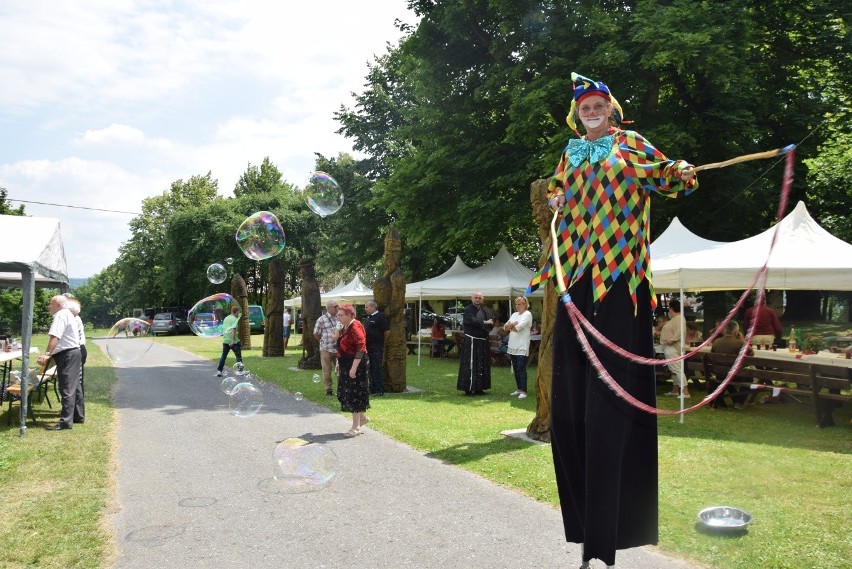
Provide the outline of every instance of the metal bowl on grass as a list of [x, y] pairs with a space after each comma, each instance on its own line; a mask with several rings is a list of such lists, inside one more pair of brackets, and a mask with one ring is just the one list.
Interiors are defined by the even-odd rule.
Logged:
[[752, 518], [751, 514], [741, 509], [729, 506], [717, 506], [704, 509], [698, 513], [698, 521], [705, 529], [721, 532], [736, 532], [746, 530]]

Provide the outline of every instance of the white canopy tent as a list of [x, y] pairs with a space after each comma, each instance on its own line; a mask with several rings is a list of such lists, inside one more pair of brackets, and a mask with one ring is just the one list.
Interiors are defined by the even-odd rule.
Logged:
[[[484, 265], [473, 269], [467, 267], [458, 256], [453, 266], [443, 274], [423, 281], [407, 284], [405, 298], [407, 302], [418, 302], [422, 307], [422, 300], [440, 300], [460, 298], [469, 298], [474, 291], [481, 291], [487, 300], [508, 300], [509, 304], [507, 315], [512, 313], [511, 299], [524, 294], [534, 272], [528, 269], [518, 262], [505, 247], [502, 246], [494, 258]], [[543, 290], [537, 290], [530, 297], [543, 297]], [[419, 330], [422, 322], [417, 321]], [[419, 359], [421, 350], [418, 350], [418, 365]], [[418, 309], [418, 318], [422, 311]]]
[[[669, 228], [651, 246], [653, 283], [656, 292], [677, 291], [712, 291], [745, 289], [750, 286], [756, 274], [766, 261], [776, 226], [757, 235], [738, 241], [725, 243], [703, 240], [706, 246], [690, 251], [688, 242], [695, 245], [700, 238], [684, 229], [681, 233], [684, 250], [680, 252], [666, 248], [666, 241], [659, 244]], [[821, 227], [809, 214], [804, 202], [799, 202], [794, 209], [777, 224], [776, 242], [768, 262], [769, 267], [766, 288], [789, 290], [852, 290], [852, 245], [837, 238]]]
[[[357, 273], [354, 278], [348, 283], [342, 283], [326, 293], [321, 293], [321, 303], [324, 305], [331, 300], [341, 303], [363, 304], [372, 298], [372, 289], [362, 282], [359, 275]], [[301, 308], [301, 296], [284, 301], [283, 306]]]
[[24, 435], [26, 431], [27, 394], [26, 390], [27, 374], [23, 371], [29, 369], [29, 358], [33, 328], [34, 293], [36, 287], [66, 289], [68, 284], [67, 268], [59, 221], [54, 219], [18, 216], [0, 215], [0, 234], [6, 236], [8, 241], [14, 245], [0, 250], [0, 285], [10, 287], [21, 287], [23, 291], [22, 320], [22, 398], [20, 409], [20, 436]]
[[[518, 262], [505, 247], [502, 246], [494, 258], [483, 266], [472, 269], [464, 270], [459, 264], [464, 265], [459, 257], [451, 269], [440, 276], [406, 285], [406, 301], [434, 300], [457, 298], [467, 298], [475, 291], [481, 291], [487, 299], [510, 299], [516, 296], [523, 295], [534, 273]], [[544, 296], [540, 289], [530, 296], [536, 297]]]
[[[679, 292], [683, 304], [684, 291], [714, 291], [748, 289], [752, 284], [756, 275], [766, 262], [768, 269], [766, 288], [789, 290], [852, 290], [852, 245], [837, 238], [824, 229], [810, 216], [804, 203], [800, 201], [793, 210], [776, 225], [752, 237], [733, 242], [716, 242], [704, 239], [689, 231], [677, 219], [651, 244], [652, 280], [656, 292]], [[776, 241], [767, 262], [773, 237]]]

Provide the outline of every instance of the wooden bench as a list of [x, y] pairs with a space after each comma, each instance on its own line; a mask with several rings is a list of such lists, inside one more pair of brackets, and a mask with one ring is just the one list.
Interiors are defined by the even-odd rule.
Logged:
[[511, 359], [507, 352], [501, 351], [501, 338], [498, 336], [489, 336], [489, 345], [491, 356], [491, 365], [511, 365]]
[[[741, 367], [734, 380], [729, 385], [751, 389], [755, 385], [764, 384], [766, 389], [779, 388], [782, 392], [812, 398], [815, 409], [818, 428], [834, 426], [833, 409], [844, 402], [852, 401], [852, 396], [848, 392], [850, 388], [849, 370], [832, 366], [798, 361], [790, 362], [751, 357], [745, 357]], [[708, 353], [703, 355], [703, 359], [708, 386], [708, 392], [714, 390], [728, 374], [736, 359], [734, 355]], [[726, 393], [719, 397], [730, 396]]]
[[410, 340], [406, 342], [407, 351], [408, 355], [417, 355], [418, 346], [421, 345], [426, 347], [430, 347], [430, 340], [423, 341], [419, 343], [415, 340]]

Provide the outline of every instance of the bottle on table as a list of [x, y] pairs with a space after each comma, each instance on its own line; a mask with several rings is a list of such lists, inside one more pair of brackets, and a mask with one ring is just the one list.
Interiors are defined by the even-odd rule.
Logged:
[[788, 350], [791, 352], [797, 351], [798, 347], [797, 337], [794, 325], [791, 329], [788, 341]]

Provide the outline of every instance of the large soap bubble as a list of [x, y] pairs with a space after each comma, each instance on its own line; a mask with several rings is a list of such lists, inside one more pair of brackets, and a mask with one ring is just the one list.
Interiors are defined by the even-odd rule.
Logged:
[[138, 359], [148, 352], [154, 343], [154, 336], [151, 330], [151, 326], [147, 321], [136, 318], [124, 318], [115, 323], [108, 332], [105, 344], [108, 357], [115, 363], [120, 363], [124, 364], [132, 362]]
[[336, 180], [331, 176], [324, 172], [318, 171], [313, 173], [306, 186], [303, 191], [304, 198], [309, 208], [315, 213], [323, 217], [336, 213], [342, 206], [344, 202], [344, 197]]
[[337, 457], [329, 448], [317, 443], [312, 443], [300, 438], [289, 438], [279, 443], [273, 453], [273, 476], [280, 491], [296, 493], [314, 491], [324, 487], [335, 475]]
[[230, 395], [233, 393], [234, 389], [239, 382], [237, 378], [228, 376], [224, 378], [222, 382], [221, 387], [223, 391], [226, 395]]
[[227, 276], [227, 271], [224, 266], [218, 263], [215, 263], [210, 265], [207, 269], [207, 277], [210, 282], [214, 284], [220, 284], [226, 280]]
[[254, 260], [261, 260], [276, 256], [285, 248], [286, 243], [285, 232], [278, 219], [273, 213], [266, 211], [260, 211], [246, 218], [239, 227], [235, 235], [236, 242], [247, 258]]
[[263, 404], [263, 396], [261, 391], [254, 385], [248, 382], [237, 383], [230, 393], [230, 410], [235, 416], [242, 417], [251, 417], [257, 414]]
[[204, 337], [217, 337], [223, 335], [223, 323], [226, 316], [231, 313], [232, 307], [239, 306], [236, 300], [227, 293], [217, 293], [199, 301], [188, 311], [188, 321], [191, 329], [196, 335]]

